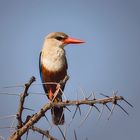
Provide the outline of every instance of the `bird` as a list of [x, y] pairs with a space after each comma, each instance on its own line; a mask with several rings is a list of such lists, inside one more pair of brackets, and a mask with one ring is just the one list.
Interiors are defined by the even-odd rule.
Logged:
[[[68, 63], [67, 65], [66, 53], [64, 47], [69, 44], [77, 44], [84, 43], [85, 41], [69, 37], [68, 35], [62, 32], [51, 32], [45, 37], [42, 49], [39, 56], [39, 67], [40, 75], [42, 82], [43, 83], [52, 82], [56, 83], [60, 83], [65, 77], [67, 75]], [[62, 102], [62, 93], [60, 90], [54, 100], [54, 94], [57, 89], [57, 85], [55, 84], [42, 84], [44, 89], [45, 93], [50, 101], [57, 102]], [[62, 107], [53, 107], [51, 108], [51, 112], [52, 120], [53, 124], [58, 125], [63, 125], [65, 121], [64, 112], [64, 108]], [[64, 90], [65, 86], [65, 84], [63, 84], [61, 88], [62, 92]]]

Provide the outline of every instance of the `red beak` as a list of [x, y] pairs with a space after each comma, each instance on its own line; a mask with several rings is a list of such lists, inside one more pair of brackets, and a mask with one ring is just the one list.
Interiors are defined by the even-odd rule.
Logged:
[[69, 38], [69, 37], [65, 39], [64, 42], [66, 44], [76, 44], [85, 43], [85, 41], [72, 38]]

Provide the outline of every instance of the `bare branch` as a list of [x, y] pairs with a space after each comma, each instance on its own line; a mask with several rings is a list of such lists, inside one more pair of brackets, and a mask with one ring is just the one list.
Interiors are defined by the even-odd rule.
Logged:
[[[79, 105], [77, 106], [85, 104], [85, 105], [89, 105], [98, 104], [96, 103], [101, 104], [105, 104], [111, 102], [115, 101], [114, 100], [115, 97], [115, 100], [122, 100], [122, 96], [112, 96], [112, 97], [100, 99], [92, 100], [82, 100], [76, 101], [78, 100], [72, 101], [67, 101], [55, 103], [56, 102], [51, 103], [53, 102], [47, 104], [43, 107], [35, 114], [32, 116], [31, 117], [28, 122], [12, 135], [15, 137], [15, 140], [19, 137], [21, 136], [32, 126], [43, 116], [44, 116], [45, 112], [52, 108], [53, 107], [64, 107], [66, 106]], [[113, 110], [112, 108], [111, 115]]]
[[25, 101], [25, 97], [28, 96], [28, 93], [27, 93], [30, 86], [35, 80], [35, 77], [31, 77], [31, 78], [28, 83], [25, 84], [24, 92], [21, 94], [20, 95], [20, 101], [17, 115], [18, 124], [17, 128], [21, 128], [22, 126], [22, 122], [23, 124], [22, 119], [22, 114], [24, 107], [25, 106], [23, 106]]
[[[78, 109], [79, 109], [80, 115], [81, 115], [80, 105], [86, 105], [90, 106], [89, 110], [86, 115], [84, 119], [84, 121], [86, 120], [90, 113], [93, 107], [95, 107], [100, 113], [100, 110], [94, 105], [97, 104], [102, 104], [104, 109], [104, 105], [106, 105], [106, 106], [110, 112], [109, 119], [114, 109], [115, 105], [118, 105], [123, 111], [127, 114], [125, 110], [118, 104], [117, 103], [117, 101], [122, 100], [132, 107], [133, 107], [130, 103], [125, 100], [122, 96], [116, 96], [116, 93], [112, 92], [115, 94], [113, 96], [109, 96], [102, 94], [102, 95], [106, 97], [101, 99], [96, 99], [95, 96], [96, 95], [92, 93], [93, 97], [93, 99], [86, 98], [84, 94], [84, 99], [78, 100], [71, 100], [73, 101], [68, 100], [61, 102], [54, 102], [52, 101], [46, 104], [36, 113], [31, 116], [28, 115], [25, 122], [22, 121], [22, 114], [24, 109], [29, 109], [24, 107], [25, 98], [28, 96], [28, 90], [30, 86], [35, 80], [35, 79], [33, 76], [27, 84], [25, 84], [24, 92], [21, 94], [20, 95], [20, 102], [18, 110], [17, 117], [18, 122], [17, 129], [14, 133], [12, 133], [8, 140], [20, 140], [21, 136], [26, 133], [29, 129], [31, 129], [38, 132], [44, 136], [45, 136], [50, 140], [56, 140], [56, 138], [55, 138], [49, 134], [49, 131], [45, 131], [41, 129], [34, 126], [40, 119], [40, 118], [44, 117], [46, 112], [54, 107], [61, 107], [66, 108], [69, 106], [76, 106], [76, 109], [73, 115], [72, 120], [73, 120]], [[62, 86], [68, 79], [67, 75], [66, 78], [62, 81], [59, 83], [54, 83], [50, 82], [53, 84], [56, 84], [58, 88], [54, 94], [54, 100], [58, 93], [59, 94]], [[67, 139], [58, 125], [58, 128], [60, 131], [62, 135], [64, 140]], [[107, 103], [112, 103], [113, 105], [111, 110], [107, 105]], [[100, 115], [102, 114], [103, 108], [102, 110]]]

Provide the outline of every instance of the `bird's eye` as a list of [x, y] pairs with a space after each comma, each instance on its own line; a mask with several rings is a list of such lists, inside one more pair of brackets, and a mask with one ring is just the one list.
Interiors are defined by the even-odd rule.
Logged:
[[63, 37], [57, 36], [56, 39], [60, 41], [63, 40]]

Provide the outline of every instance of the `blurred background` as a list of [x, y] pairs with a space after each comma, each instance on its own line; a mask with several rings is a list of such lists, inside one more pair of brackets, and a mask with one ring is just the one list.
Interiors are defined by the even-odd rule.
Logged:
[[[74, 139], [74, 128], [76, 132], [78, 140], [84, 140], [88, 137], [88, 140], [96, 139], [101, 140], [101, 139], [126, 140], [138, 139], [140, 127], [139, 123], [140, 113], [139, 105], [140, 93], [140, 32], [140, 0], [84, 0], [69, 0], [71, 1], [61, 0], [58, 1], [54, 0], [11, 0], [0, 0], [0, 94], [0, 117], [12, 115], [16, 115], [19, 97], [16, 95], [7, 95], [7, 93], [21, 93], [24, 89], [21, 87], [9, 88], [2, 88], [6, 86], [17, 85], [24, 85], [33, 74], [36, 78], [36, 83], [41, 84], [38, 65], [39, 61], [39, 55], [45, 36], [49, 33], [55, 31], [61, 31], [67, 33], [69, 36], [85, 40], [86, 44], [76, 45], [70, 45], [65, 48], [66, 50], [69, 68], [68, 71], [70, 78], [66, 85], [65, 92], [67, 99], [77, 99], [77, 92], [79, 99], [83, 99], [80, 89], [84, 91], [85, 95], [89, 96], [91, 92], [95, 91], [97, 98], [103, 98], [98, 93], [103, 93], [110, 96], [113, 91], [118, 91], [118, 95], [124, 96], [128, 101], [134, 105], [133, 109], [123, 102], [119, 103], [129, 112], [129, 116], [125, 115], [117, 106], [108, 122], [109, 110], [105, 109], [99, 121], [98, 118], [99, 114], [94, 108], [93, 110], [88, 118], [81, 127], [78, 126], [84, 117], [89, 107], [85, 106], [81, 107], [82, 113], [81, 117], [78, 112], [76, 116], [69, 127], [67, 127], [67, 140]], [[26, 107], [28, 107], [36, 111], [25, 111], [24, 115], [36, 113], [35, 112], [48, 101], [46, 96], [39, 94], [44, 92], [41, 85], [32, 85], [29, 93], [36, 93], [36, 95], [30, 94], [26, 101]], [[6, 119], [0, 119], [0, 135], [7, 139], [8, 135], [12, 132], [12, 129], [3, 128], [6, 127], [15, 126], [16, 124], [14, 117]], [[68, 125], [75, 110], [75, 107], [71, 107], [71, 112], [65, 110], [66, 121], [66, 125]], [[49, 129], [51, 127], [43, 117], [37, 125], [45, 130]], [[53, 136], [59, 139], [63, 139], [57, 127], [53, 126], [50, 132]], [[41, 139], [41, 135], [30, 130], [28, 140], [34, 139], [35, 140]], [[45, 114], [50, 120], [50, 111]], [[66, 126], [62, 126], [61, 129], [64, 130]]]

